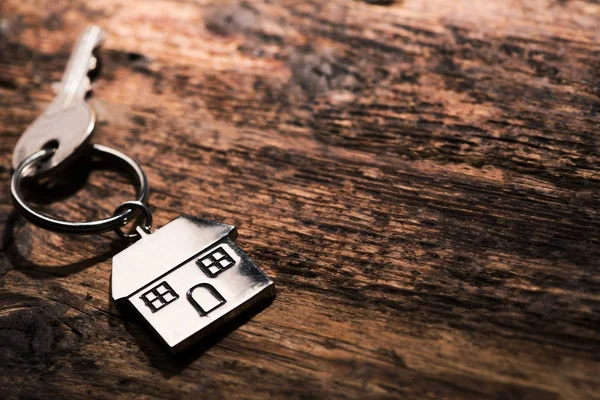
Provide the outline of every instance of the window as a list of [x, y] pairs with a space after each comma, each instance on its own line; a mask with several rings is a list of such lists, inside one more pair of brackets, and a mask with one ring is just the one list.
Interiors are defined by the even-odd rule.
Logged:
[[235, 264], [235, 262], [231, 256], [224, 250], [222, 246], [212, 251], [197, 261], [197, 263], [202, 270], [210, 277], [214, 277]]
[[179, 297], [175, 291], [171, 288], [169, 284], [164, 281], [152, 289], [143, 294], [141, 298], [144, 302], [151, 310], [153, 312], [157, 311], [176, 300]]

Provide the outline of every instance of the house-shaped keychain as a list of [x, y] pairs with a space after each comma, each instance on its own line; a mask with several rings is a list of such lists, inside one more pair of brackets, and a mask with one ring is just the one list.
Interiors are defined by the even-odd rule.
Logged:
[[272, 299], [275, 295], [274, 283], [233, 243], [238, 233], [233, 226], [182, 215], [151, 234], [144, 234], [142, 238], [113, 258], [112, 285], [112, 296], [114, 301], [128, 301], [162, 339], [173, 352], [179, 351], [216, 330], [229, 320], [261, 300]]

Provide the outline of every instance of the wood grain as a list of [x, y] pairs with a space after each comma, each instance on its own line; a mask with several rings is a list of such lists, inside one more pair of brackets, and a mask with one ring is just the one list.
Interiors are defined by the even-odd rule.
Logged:
[[[0, 177], [6, 189], [0, 193], [0, 398], [235, 398], [600, 399], [600, 377], [600, 4], [596, 1], [541, 0], [267, 1], [80, 1], [4, 0], [0, 4]], [[279, 295], [272, 305], [246, 322], [179, 359], [172, 359], [142, 325], [109, 302], [110, 258], [123, 247], [112, 234], [84, 237], [60, 236], [32, 226], [13, 210], [8, 191], [11, 152], [20, 134], [52, 99], [51, 83], [59, 79], [77, 33], [92, 21], [109, 32], [92, 101], [99, 118], [94, 141], [125, 151], [144, 166], [152, 188], [151, 205], [158, 227], [184, 212], [237, 225], [241, 247], [276, 281]], [[101, 165], [78, 165], [58, 187], [34, 192], [39, 208], [70, 220], [107, 216], [134, 192], [125, 178]]]

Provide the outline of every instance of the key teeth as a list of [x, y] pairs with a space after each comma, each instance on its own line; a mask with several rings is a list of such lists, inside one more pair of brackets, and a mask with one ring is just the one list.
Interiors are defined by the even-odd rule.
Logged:
[[99, 75], [101, 72], [102, 66], [102, 62], [100, 57], [95, 50], [93, 55], [90, 59], [90, 64], [88, 67], [88, 73], [87, 75], [90, 81], [90, 83], [94, 81]]
[[94, 38], [95, 42], [94, 46], [88, 67], [88, 75], [89, 81], [88, 88], [87, 92], [89, 93], [92, 89], [92, 82], [97, 78], [101, 66], [101, 62], [100, 58], [98, 54], [98, 50], [104, 43], [106, 39], [106, 33], [103, 29], [96, 25], [88, 25], [85, 31], [84, 35], [88, 35]]
[[94, 56], [90, 57], [88, 68], [88, 71], [92, 71], [96, 69], [98, 65], [98, 59], [96, 55], [92, 55]]

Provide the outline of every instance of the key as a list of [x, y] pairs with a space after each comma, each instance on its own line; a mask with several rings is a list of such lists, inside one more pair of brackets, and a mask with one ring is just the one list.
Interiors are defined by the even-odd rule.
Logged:
[[94, 53], [104, 40], [104, 31], [96, 25], [90, 25], [83, 31], [74, 47], [59, 87], [57, 95], [50, 105], [26, 130], [18, 141], [13, 154], [13, 168], [17, 167], [23, 160], [37, 151], [47, 147], [57, 148], [50, 158], [39, 164], [36, 170], [31, 175], [36, 176], [46, 175], [51, 171], [55, 171], [59, 166], [63, 167], [73, 160], [89, 140], [93, 131], [95, 123], [95, 112], [86, 101], [86, 96], [91, 89], [91, 81], [88, 75], [90, 71], [97, 67], [97, 60]]

